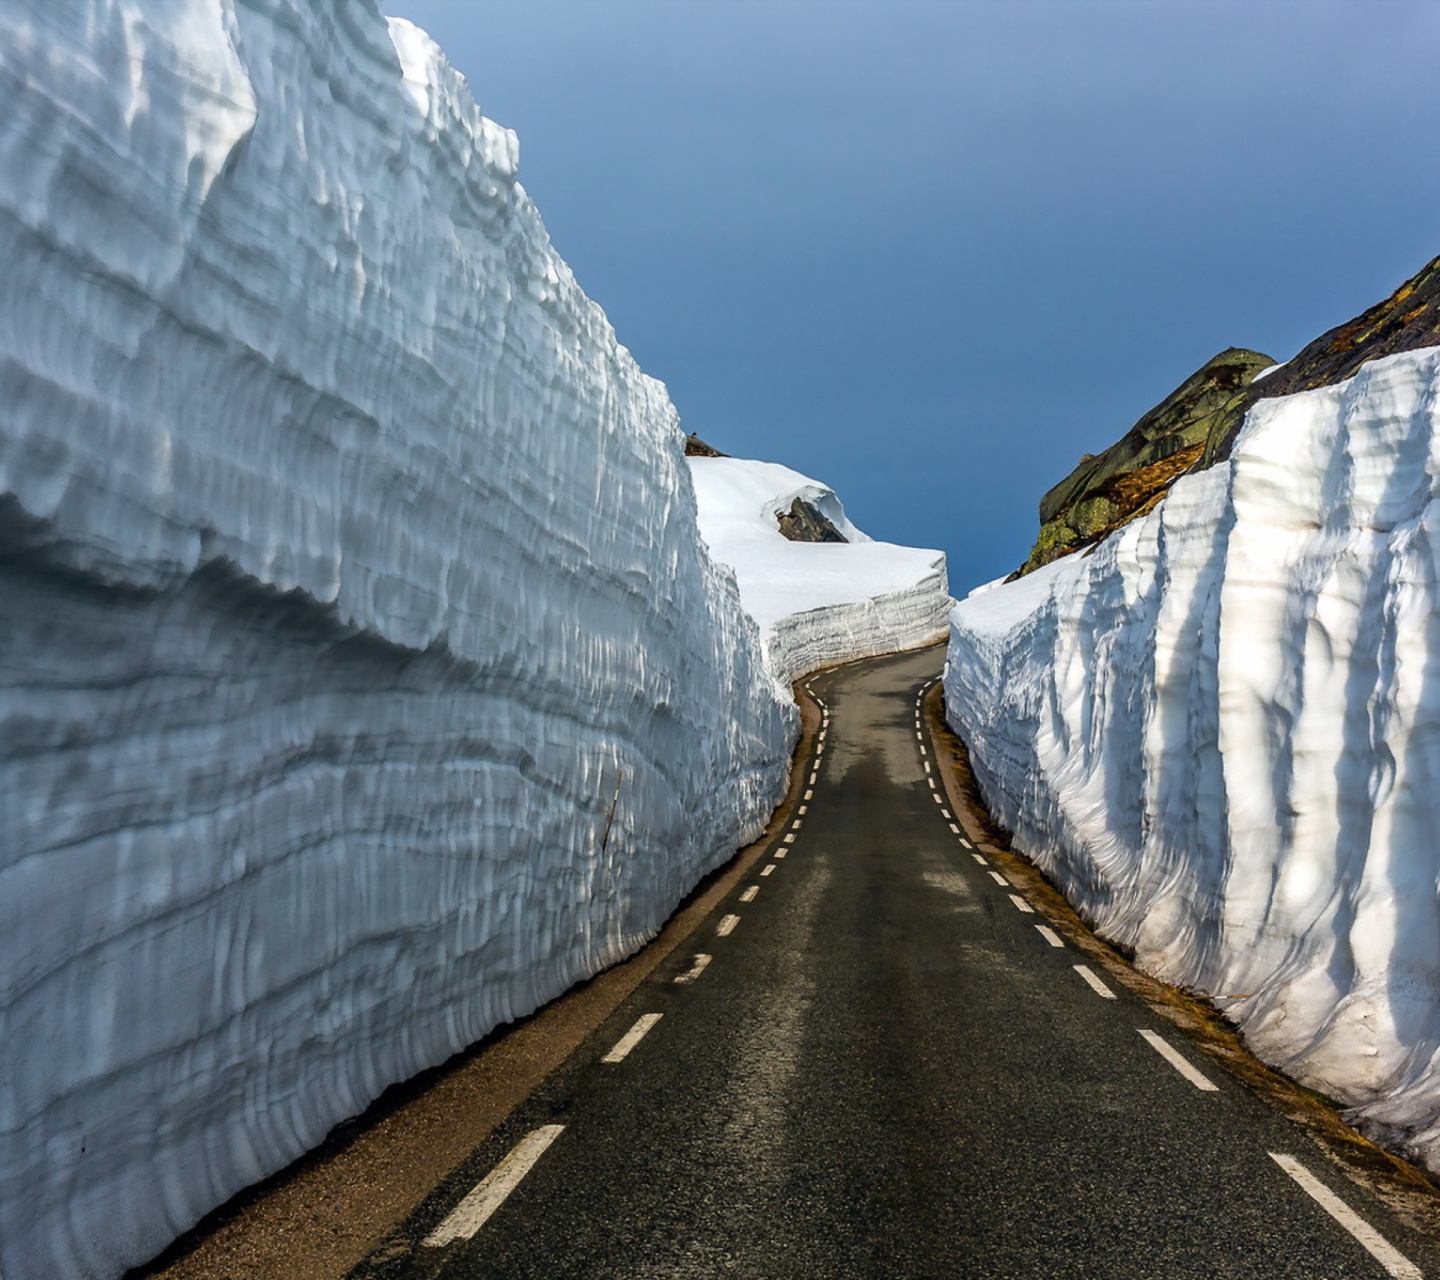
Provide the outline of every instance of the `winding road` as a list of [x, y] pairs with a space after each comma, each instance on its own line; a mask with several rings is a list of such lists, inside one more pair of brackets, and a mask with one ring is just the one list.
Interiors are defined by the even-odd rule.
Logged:
[[814, 678], [810, 687], [825, 715], [792, 819], [726, 899], [352, 1276], [356, 1280], [422, 1277], [648, 1278], [1157, 1277], [1352, 1278], [1436, 1274], [1434, 1243], [1327, 1165], [1320, 1148], [1128, 990], [1100, 971], [965, 832], [937, 775], [920, 700], [938, 676], [939, 650], [853, 664]]

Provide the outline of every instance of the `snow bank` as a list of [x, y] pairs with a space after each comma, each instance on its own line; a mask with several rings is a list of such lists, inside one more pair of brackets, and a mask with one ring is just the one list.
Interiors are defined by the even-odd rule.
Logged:
[[[764, 638], [769, 667], [784, 690], [800, 674], [827, 665], [910, 648], [945, 639], [949, 601], [944, 553], [873, 541], [850, 522], [833, 490], [781, 465], [733, 458], [689, 457], [703, 536], [714, 558], [734, 569], [744, 609], [754, 618]], [[788, 511], [797, 497], [817, 508], [848, 540], [846, 544], [791, 542], [780, 533], [776, 514]]]
[[1345, 383], [1256, 404], [1227, 464], [1179, 482], [1157, 510], [1096, 549], [956, 605], [945, 688], [951, 720], [970, 743], [980, 783], [998, 818], [1104, 934], [1130, 948], [1146, 970], [1215, 995], [1261, 1057], [1350, 1105], [1360, 1127], [1440, 1170], [1440, 658], [1440, 435], [1437, 429], [1440, 348], [1376, 359]]
[[381, 1092], [639, 946], [701, 875], [759, 832], [786, 779], [796, 716], [763, 675], [759, 635], [701, 542], [675, 414], [661, 385], [643, 376], [553, 249], [517, 177], [515, 136], [484, 118], [428, 37], [363, 1], [13, 0], [0, 16], [0, 596], [0, 1246], [0, 1271], [11, 1277], [110, 1276], [150, 1255], [228, 1195], [284, 1165]]

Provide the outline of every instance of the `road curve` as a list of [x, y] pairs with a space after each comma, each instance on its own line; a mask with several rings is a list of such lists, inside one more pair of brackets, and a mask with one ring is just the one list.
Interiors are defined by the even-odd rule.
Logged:
[[841, 667], [810, 682], [827, 713], [792, 822], [705, 922], [351, 1275], [356, 1280], [481, 1277], [694, 1278], [1147, 1277], [1351, 1278], [1440, 1275], [1436, 1245], [1327, 1166], [1317, 1147], [1054, 930], [1005, 870], [968, 840], [936, 778], [918, 701], [937, 676], [942, 652], [935, 649]]

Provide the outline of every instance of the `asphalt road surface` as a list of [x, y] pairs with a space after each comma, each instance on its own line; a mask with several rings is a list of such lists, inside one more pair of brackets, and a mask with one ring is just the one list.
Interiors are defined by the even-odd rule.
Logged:
[[928, 771], [916, 700], [938, 675], [939, 650], [842, 667], [812, 681], [828, 715], [800, 812], [724, 904], [352, 1276], [359, 1280], [464, 1277], [620, 1279], [742, 1277], [758, 1280], [939, 1277], [1095, 1278], [1245, 1277], [1308, 1280], [1436, 1274], [1434, 1243], [1390, 1217], [1382, 1204], [1330, 1168], [1316, 1146], [1047, 926], [1017, 889], [963, 836]]

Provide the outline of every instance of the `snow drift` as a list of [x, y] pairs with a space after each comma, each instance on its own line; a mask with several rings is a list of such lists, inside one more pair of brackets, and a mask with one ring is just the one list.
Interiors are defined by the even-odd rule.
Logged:
[[757, 833], [782, 791], [797, 719], [764, 673], [757, 631], [701, 542], [675, 414], [661, 385], [643, 376], [553, 249], [517, 177], [515, 136], [484, 118], [428, 37], [363, 0], [337, 5], [306, 0], [13, 0], [0, 20], [0, 595], [0, 1264], [8, 1276], [110, 1276], [147, 1257], [237, 1189], [284, 1165], [392, 1083], [434, 1063], [640, 945], [700, 876]]
[[[784, 690], [800, 674], [824, 666], [919, 646], [945, 639], [950, 602], [944, 553], [873, 541], [849, 521], [835, 491], [782, 465], [727, 457], [690, 457], [701, 531], [713, 557], [734, 569], [744, 609], [754, 618], [764, 639], [768, 666]], [[814, 507], [847, 539], [844, 543], [788, 541], [780, 532], [776, 517], [798, 498]]]
[[1360, 1127], [1440, 1171], [1440, 665], [1440, 432], [1440, 347], [1376, 359], [1339, 384], [1256, 403], [1226, 463], [1178, 482], [1156, 511], [1112, 536], [1091, 554], [1070, 556], [1012, 584], [978, 592], [955, 607], [945, 688], [951, 721], [970, 743], [978, 779], [996, 815], [1103, 934], [1132, 949], [1146, 970], [1215, 995], [1261, 1057], [1350, 1105]]

